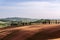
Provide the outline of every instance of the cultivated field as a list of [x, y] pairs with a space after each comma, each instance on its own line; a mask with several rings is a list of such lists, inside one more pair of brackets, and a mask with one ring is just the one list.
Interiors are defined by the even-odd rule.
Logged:
[[12, 28], [0, 29], [0, 40], [60, 40], [60, 24], [41, 24], [39, 25], [32, 25], [28, 26], [18, 27]]

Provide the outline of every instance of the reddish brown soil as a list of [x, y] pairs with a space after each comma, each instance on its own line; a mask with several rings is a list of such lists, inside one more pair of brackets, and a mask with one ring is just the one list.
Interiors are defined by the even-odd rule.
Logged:
[[43, 25], [35, 25], [27, 26], [19, 27], [11, 28], [1, 29], [0, 32], [0, 40], [60, 40], [60, 24], [47, 24]]

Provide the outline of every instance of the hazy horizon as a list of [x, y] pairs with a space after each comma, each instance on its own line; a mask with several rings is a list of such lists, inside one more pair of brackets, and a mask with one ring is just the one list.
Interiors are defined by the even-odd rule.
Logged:
[[14, 17], [20, 17], [27, 18], [31, 18], [44, 19], [60, 19], [60, 0], [0, 0], [0, 18]]

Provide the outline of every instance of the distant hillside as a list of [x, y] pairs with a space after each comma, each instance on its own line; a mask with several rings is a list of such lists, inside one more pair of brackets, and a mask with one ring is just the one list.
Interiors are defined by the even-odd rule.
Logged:
[[13, 17], [9, 18], [6, 18], [0, 19], [0, 21], [17, 21], [28, 22], [32, 22], [37, 20], [37, 19], [25, 18]]

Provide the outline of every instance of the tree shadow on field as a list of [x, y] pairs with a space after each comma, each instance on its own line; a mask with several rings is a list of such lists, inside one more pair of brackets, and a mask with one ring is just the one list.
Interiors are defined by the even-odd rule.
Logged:
[[28, 38], [25, 40], [46, 40], [51, 39], [60, 38], [60, 30], [50, 33], [46, 32], [48, 31], [43, 31], [39, 32]]

